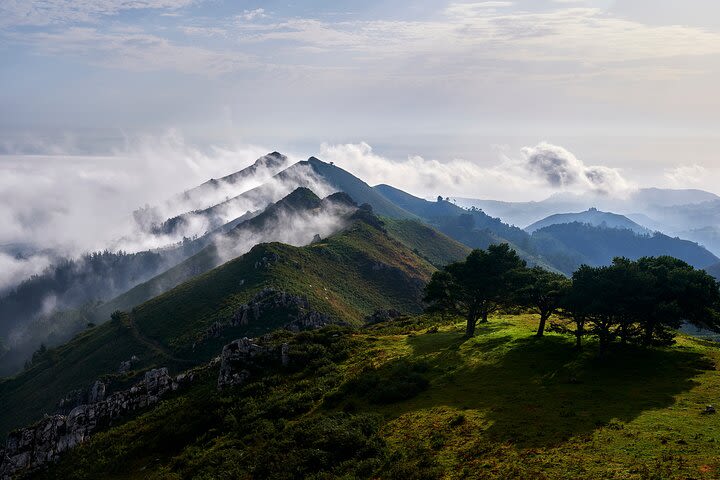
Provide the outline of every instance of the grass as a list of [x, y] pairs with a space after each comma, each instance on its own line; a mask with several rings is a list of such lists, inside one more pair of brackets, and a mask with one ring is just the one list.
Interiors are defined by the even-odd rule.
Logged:
[[[289, 338], [294, 353], [309, 352], [292, 372], [272, 372], [235, 392], [217, 394], [211, 386], [213, 378], [130, 422], [99, 435], [63, 460], [50, 474], [71, 478], [87, 478], [110, 471], [106, 478], [177, 478], [191, 476], [199, 478], [372, 478], [623, 479], [717, 479], [720, 475], [720, 415], [702, 415], [703, 406], [714, 402], [720, 390], [718, 345], [681, 335], [672, 347], [653, 349], [616, 346], [605, 359], [598, 358], [592, 342], [580, 354], [573, 349], [573, 339], [551, 333], [539, 340], [533, 337], [536, 318], [528, 315], [494, 317], [470, 340], [463, 339], [463, 325], [421, 315], [357, 330], [320, 331]], [[203, 422], [188, 420], [189, 426], [179, 440], [167, 429], [167, 424], [184, 424], [193, 411], [202, 412]], [[393, 396], [397, 385], [412, 385], [409, 395]]]
[[[362, 221], [355, 221], [347, 229], [320, 242], [306, 247], [297, 247], [276, 243], [258, 245], [245, 255], [196, 277], [132, 309], [122, 323], [109, 322], [85, 331], [66, 344], [49, 350], [36, 365], [14, 377], [0, 381], [0, 405], [4, 406], [0, 420], [0, 435], [41, 418], [43, 413], [52, 413], [58, 400], [74, 389], [87, 388], [100, 376], [117, 385], [127, 384], [150, 367], [167, 366], [174, 372], [208, 360], [219, 353], [223, 345], [243, 336], [259, 336], [289, 321], [281, 312], [245, 326], [226, 329], [222, 335], [193, 348], [199, 336], [216, 321], [226, 322], [240, 305], [247, 302], [261, 289], [269, 287], [308, 297], [311, 307], [342, 321], [358, 325], [375, 310], [392, 308], [416, 314], [421, 308], [422, 287], [435, 269], [424, 257], [431, 256], [429, 248], [437, 253], [445, 242], [449, 251], [457, 251], [457, 244], [443, 236], [435, 237], [430, 248], [416, 240], [414, 251], [399, 239]], [[135, 354], [142, 360], [130, 374], [116, 374], [121, 362], [129, 359]], [[405, 227], [406, 233], [418, 228], [422, 233], [426, 228], [416, 223]]]

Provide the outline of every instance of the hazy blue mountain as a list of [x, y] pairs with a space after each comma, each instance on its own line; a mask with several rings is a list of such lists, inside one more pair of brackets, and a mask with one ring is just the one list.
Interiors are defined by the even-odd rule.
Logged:
[[536, 222], [526, 227], [525, 230], [530, 233], [550, 225], [579, 222], [597, 227], [610, 228], [628, 229], [640, 234], [651, 234], [651, 230], [637, 223], [622, 215], [609, 212], [600, 211], [595, 208], [591, 208], [585, 211], [574, 213], [560, 213], [552, 215]]
[[566, 273], [571, 273], [582, 264], [594, 266], [610, 264], [613, 258], [619, 256], [635, 259], [645, 256], [672, 256], [683, 260], [697, 268], [704, 268], [719, 262], [719, 258], [703, 247], [693, 242], [672, 237], [656, 232], [650, 235], [639, 234], [628, 229], [606, 228], [576, 222], [550, 225], [534, 231], [532, 235], [533, 245], [547, 261]]
[[[685, 211], [687, 206], [719, 201], [720, 197], [710, 192], [693, 189], [671, 189], [645, 188], [629, 193], [625, 199], [596, 194], [576, 194], [567, 192], [557, 193], [542, 201], [520, 202], [508, 202], [484, 199], [455, 198], [459, 206], [480, 208], [491, 216], [498, 217], [511, 224], [522, 226], [531, 224], [553, 214], [571, 211], [582, 211], [593, 207], [622, 214], [643, 214], [655, 219], [664, 227], [660, 231], [670, 231], [675, 222], [669, 225], [656, 214], [669, 207], [676, 207], [681, 211]], [[707, 225], [701, 217], [694, 222], [697, 227]], [[708, 205], [690, 210], [707, 211]], [[715, 207], [719, 213], [720, 208]]]

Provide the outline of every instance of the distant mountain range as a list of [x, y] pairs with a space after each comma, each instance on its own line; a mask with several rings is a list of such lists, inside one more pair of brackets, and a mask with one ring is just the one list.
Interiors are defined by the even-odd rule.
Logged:
[[541, 201], [519, 202], [509, 202], [458, 197], [454, 199], [461, 207], [475, 207], [481, 209], [490, 215], [499, 217], [512, 224], [520, 226], [529, 225], [553, 214], [571, 211], [585, 210], [593, 207], [622, 214], [651, 212], [656, 214], [659, 209], [670, 207], [695, 205], [707, 202], [720, 201], [720, 197], [712, 193], [694, 189], [672, 189], [644, 188], [631, 193], [625, 198], [617, 198], [604, 195], [588, 194], [557, 193]]
[[[86, 259], [62, 261], [0, 297], [0, 375], [16, 371], [40, 343], [59, 344], [88, 325], [106, 322], [114, 310], [131, 310], [251, 250], [254, 245], [266, 242], [280, 242], [300, 247], [340, 232], [348, 225], [348, 211], [360, 207], [385, 224], [384, 231], [434, 268], [465, 255], [472, 248], [484, 248], [495, 243], [508, 243], [530, 264], [569, 274], [581, 264], [601, 265], [609, 263], [614, 256], [673, 255], [701, 268], [720, 263], [715, 255], [693, 242], [661, 234], [649, 234], [655, 227], [649, 215], [648, 222], [637, 222], [625, 216], [595, 209], [569, 214], [586, 199], [561, 194], [542, 202], [514, 203], [467, 200], [468, 209], [447, 200], [428, 201], [386, 184], [371, 186], [345, 170], [314, 157], [288, 166], [287, 157], [274, 151], [258, 159], [253, 165], [217, 180], [210, 180], [169, 200], [162, 205], [136, 212], [136, 219], [147, 234], [168, 241], [180, 241], [155, 250], [126, 255], [110, 252]], [[674, 191], [648, 189], [637, 192], [628, 208], [664, 209], [682, 217], [683, 210], [712, 208], [720, 199], [706, 192], [692, 190]], [[174, 211], [172, 218], [157, 217], [164, 211]], [[701, 203], [673, 206], [668, 204], [689, 201]], [[526, 231], [511, 224], [531, 224]], [[707, 229], [698, 232], [711, 236]], [[518, 220], [533, 218], [531, 223]], [[193, 207], [179, 212], [182, 206]]]
[[647, 235], [653, 232], [622, 215], [600, 211], [595, 208], [591, 208], [586, 211], [575, 213], [561, 213], [555, 214], [540, 220], [526, 227], [525, 231], [532, 233], [538, 230], [551, 225], [573, 223], [581, 223], [597, 227], [621, 229], [627, 229], [639, 234]]
[[509, 202], [464, 198], [455, 198], [458, 206], [479, 208], [490, 215], [499, 217], [508, 223], [520, 226], [528, 226], [554, 214], [586, 210], [593, 207], [625, 216], [636, 223], [654, 231], [659, 231], [669, 236], [683, 238], [700, 243], [715, 254], [720, 256], [720, 197], [712, 193], [694, 189], [672, 189], [644, 188], [636, 191], [623, 198], [617, 198], [603, 195], [560, 193], [538, 202]]

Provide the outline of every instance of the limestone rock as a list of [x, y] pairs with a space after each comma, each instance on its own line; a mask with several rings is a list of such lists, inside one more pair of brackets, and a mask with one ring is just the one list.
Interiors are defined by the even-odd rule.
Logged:
[[[66, 415], [58, 414], [46, 417], [36, 424], [11, 432], [4, 447], [0, 447], [0, 480], [9, 479], [19, 473], [29, 473], [43, 465], [57, 460], [60, 454], [86, 441], [95, 430], [112, 424], [116, 420], [132, 412], [157, 403], [162, 396], [192, 382], [194, 378], [193, 371], [181, 374], [174, 378], [169, 375], [166, 367], [147, 371], [143, 379], [129, 389], [106, 395], [106, 385], [99, 380], [94, 382], [87, 395], [88, 403], [75, 406]], [[75, 391], [59, 403], [66, 407], [82, 396]]]

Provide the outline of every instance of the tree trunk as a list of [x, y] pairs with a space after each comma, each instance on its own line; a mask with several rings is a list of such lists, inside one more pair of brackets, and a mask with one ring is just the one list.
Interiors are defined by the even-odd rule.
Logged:
[[647, 346], [651, 345], [653, 337], [655, 325], [653, 321], [648, 321], [645, 326], [644, 338], [643, 339], [643, 344]]
[[582, 350], [582, 337], [584, 333], [584, 321], [576, 320], [576, 347], [577, 351]]
[[537, 337], [541, 337], [543, 336], [546, 322], [549, 317], [549, 315], [545, 313], [542, 313], [540, 317], [540, 321], [536, 335]]
[[484, 310], [481, 315], [481, 318], [480, 323], [487, 323], [488, 321], [488, 314], [487, 310]]
[[598, 331], [599, 349], [599, 356], [604, 358], [611, 340], [610, 332], [609, 328], [611, 327], [608, 323], [603, 325], [599, 325]]
[[465, 337], [467, 338], [471, 338], [474, 336], [477, 320], [475, 316], [471, 315], [472, 316], [468, 316], [467, 321], [466, 332]]

